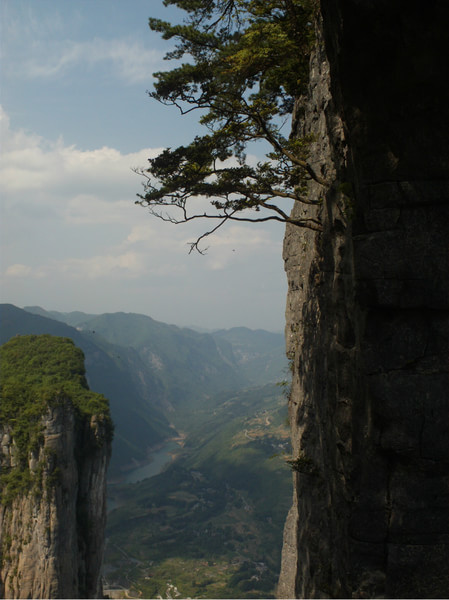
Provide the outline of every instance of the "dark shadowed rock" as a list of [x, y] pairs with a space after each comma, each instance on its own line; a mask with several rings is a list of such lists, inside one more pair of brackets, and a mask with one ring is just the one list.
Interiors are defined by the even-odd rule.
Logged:
[[324, 200], [322, 207], [312, 208], [323, 222], [322, 235], [287, 227], [284, 254], [289, 290], [287, 305], [287, 349], [294, 366], [290, 409], [293, 455], [305, 457], [315, 466], [314, 474], [294, 472], [294, 502], [286, 523], [282, 571], [278, 591], [280, 597], [447, 597], [449, 593], [449, 264], [449, 146], [446, 139], [449, 128], [447, 72], [449, 5], [445, 2], [378, 2], [347, 0], [338, 3], [322, 0], [317, 49], [312, 58], [310, 89], [303, 118], [295, 124], [297, 134], [314, 133], [311, 158], [315, 168], [331, 183], [327, 190], [312, 182], [309, 193]]

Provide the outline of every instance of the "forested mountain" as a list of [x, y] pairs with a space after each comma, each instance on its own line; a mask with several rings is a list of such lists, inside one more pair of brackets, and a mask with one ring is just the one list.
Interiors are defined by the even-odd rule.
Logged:
[[[285, 398], [276, 383], [285, 378], [283, 335], [238, 328], [206, 334], [161, 323], [143, 315], [121, 313], [97, 315], [49, 312], [37, 307], [23, 310], [11, 305], [0, 305], [1, 343], [17, 335], [44, 333], [71, 338], [83, 350], [90, 388], [109, 397], [115, 433], [108, 488], [110, 508], [105, 574], [108, 585], [118, 586], [136, 593], [165, 594], [166, 580], [180, 586], [184, 593], [234, 597], [269, 596], [273, 594], [279, 568], [283, 524], [290, 499], [291, 474], [281, 455], [288, 452], [287, 415]], [[161, 445], [177, 457], [167, 469], [136, 484], [125, 483], [134, 472], [123, 468], [149, 461]], [[198, 575], [192, 580], [192, 563], [197, 565]]]
[[[164, 408], [173, 414], [173, 418], [177, 423], [177, 411], [184, 412], [186, 403], [197, 402], [220, 390], [227, 389], [236, 389], [247, 383], [237, 364], [230, 343], [218, 342], [210, 335], [161, 323], [143, 315], [120, 313], [100, 315], [78, 324], [78, 329], [89, 335], [99, 335], [110, 343], [131, 349], [137, 353], [146, 369], [156, 377], [163, 391]], [[145, 386], [145, 376], [142, 371], [139, 377]]]
[[[207, 411], [211, 396], [223, 390], [236, 390], [249, 385], [260, 385], [271, 382], [277, 382], [284, 377], [282, 372], [286, 364], [283, 335], [240, 328], [219, 331], [211, 334], [199, 332], [159, 322], [145, 315], [120, 312], [93, 316], [80, 313], [53, 313], [59, 320], [73, 323], [79, 332], [88, 337], [107, 350], [108, 344], [127, 349], [134, 359], [128, 359], [128, 368], [134, 375], [135, 383], [140, 387], [143, 394], [155, 395], [155, 388], [159, 392], [153, 401], [164, 410], [173, 424], [180, 429], [187, 428], [195, 409], [200, 410], [204, 405]], [[26, 310], [43, 314], [42, 308], [31, 307]], [[118, 354], [123, 359], [124, 352]]]
[[[4, 343], [16, 335], [37, 334], [47, 334], [70, 338], [84, 351], [88, 383], [91, 390], [102, 393], [109, 399], [112, 417], [115, 424], [115, 432], [110, 470], [110, 475], [119, 472], [120, 468], [133, 461], [146, 460], [148, 448], [159, 444], [165, 439], [173, 434], [167, 419], [158, 406], [161, 393], [156, 378], [145, 396], [132, 371], [127, 366], [131, 364], [136, 371], [142, 366], [138, 355], [130, 350], [118, 348], [94, 335], [78, 331], [67, 324], [22, 310], [12, 305], [2, 304], [0, 308], [0, 343]], [[152, 373], [146, 373], [148, 385]]]
[[30, 307], [26, 311], [10, 305], [0, 305], [0, 342], [4, 343], [15, 335], [46, 333], [70, 338], [85, 352], [88, 381], [91, 389], [102, 393], [110, 399], [112, 415], [116, 428], [110, 474], [115, 475], [124, 467], [132, 463], [147, 460], [147, 451], [167, 439], [196, 426], [201, 415], [212, 412], [219, 392], [237, 390], [255, 383], [257, 371], [261, 372], [258, 385], [284, 378], [281, 367], [285, 361], [283, 349], [283, 335], [264, 332], [253, 332], [244, 328], [218, 332], [213, 335], [161, 323], [143, 315], [121, 313], [93, 315], [77, 312], [68, 313], [48, 312], [38, 307]]
[[27, 306], [23, 308], [28, 312], [59, 321], [75, 327], [81, 322], [85, 321], [96, 316], [97, 315], [85, 313], [80, 311], [74, 311], [66, 313], [62, 313], [58, 311], [48, 311], [38, 306]]

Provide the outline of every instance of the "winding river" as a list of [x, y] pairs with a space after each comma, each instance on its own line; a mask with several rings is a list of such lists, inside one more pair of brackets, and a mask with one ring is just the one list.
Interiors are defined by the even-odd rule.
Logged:
[[127, 471], [121, 476], [120, 481], [108, 482], [107, 503], [107, 511], [109, 512], [121, 506], [122, 500], [119, 493], [115, 491], [116, 484], [133, 484], [155, 476], [162, 472], [172, 461], [172, 454], [180, 449], [179, 444], [174, 440], [170, 440], [159, 449], [151, 454], [150, 461], [145, 464]]
[[160, 473], [172, 460], [172, 453], [177, 450], [179, 450], [179, 445], [176, 441], [172, 440], [163, 445], [163, 447], [151, 454], [151, 461], [144, 465], [131, 470], [127, 471], [121, 482], [122, 483], [135, 483], [154, 476]]

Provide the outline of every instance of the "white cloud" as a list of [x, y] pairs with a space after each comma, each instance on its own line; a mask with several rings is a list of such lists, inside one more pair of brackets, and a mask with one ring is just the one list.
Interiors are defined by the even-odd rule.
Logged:
[[[87, 2], [86, 7], [79, 7], [77, 2], [55, 2], [53, 7], [42, 7], [40, 2], [18, 2], [5, 0], [2, 4], [2, 43], [1, 47], [2, 73], [17, 80], [36, 79], [60, 79], [77, 67], [82, 67], [84, 73], [93, 68], [100, 67], [102, 75], [119, 77], [125, 84], [148, 82], [157, 65], [161, 64], [165, 52], [150, 46], [151, 41], [146, 24], [146, 17], [141, 23], [138, 19], [134, 25], [122, 25], [121, 21], [110, 20], [105, 13], [110, 11], [110, 6], [102, 8], [95, 3]], [[104, 23], [97, 23], [91, 28], [87, 20], [94, 20], [102, 12], [101, 17]], [[96, 37], [88, 37], [91, 31], [96, 32]]]
[[131, 170], [135, 167], [146, 164], [148, 158], [159, 153], [160, 149], [143, 149], [137, 152], [124, 154], [113, 148], [105, 147], [93, 150], [82, 150], [72, 146], [65, 146], [62, 139], [51, 144], [38, 136], [21, 131], [11, 131], [8, 116], [0, 109], [2, 152], [0, 171], [0, 189], [3, 198], [5, 210], [17, 208], [19, 202], [23, 212], [32, 206], [41, 211], [49, 207], [60, 215], [68, 222], [76, 224], [97, 224], [123, 221], [126, 213], [132, 211], [135, 194], [141, 190], [139, 177]]
[[142, 251], [149, 252], [157, 250], [166, 252], [175, 245], [180, 244], [185, 244], [183, 232], [179, 229], [177, 230], [173, 227], [170, 228], [170, 236], [164, 234], [170, 226], [170, 225], [157, 222], [141, 209], [139, 209], [144, 218], [142, 223], [133, 226], [126, 238], [121, 245], [122, 249], [133, 248], [141, 248]]
[[[250, 312], [251, 296], [262, 283], [266, 287], [274, 269], [280, 274], [281, 284], [276, 284], [276, 294], [282, 295], [281, 229], [264, 224], [255, 226], [230, 222], [204, 243], [211, 246], [206, 256], [188, 255], [188, 243], [194, 241], [212, 223], [199, 221], [175, 226], [152, 217], [144, 209], [134, 206], [135, 193], [139, 190], [140, 181], [130, 168], [146, 164], [146, 159], [161, 150], [148, 148], [132, 153], [124, 154], [113, 148], [104, 147], [93, 150], [81, 150], [73, 146], [65, 146], [63, 140], [53, 143], [22, 131], [11, 131], [7, 116], [0, 111], [3, 145], [0, 178], [0, 192], [2, 196], [2, 294], [4, 300], [20, 305], [38, 304], [60, 310], [86, 310], [92, 312], [127, 310], [149, 314], [158, 319], [172, 322], [218, 326], [240, 324], [254, 325], [258, 317]], [[196, 208], [207, 201], [198, 199]], [[247, 313], [238, 313], [243, 305]]]
[[78, 194], [68, 200], [64, 209], [64, 220], [68, 223], [80, 225], [85, 224], [97, 224], [122, 223], [126, 218], [131, 206], [131, 202], [126, 200], [121, 200], [110, 202], [93, 194]]
[[5, 274], [8, 277], [26, 277], [30, 275], [32, 271], [31, 267], [23, 264], [13, 264], [6, 269]]
[[135, 252], [130, 251], [122, 254], [93, 256], [85, 259], [69, 258], [62, 260], [51, 260], [46, 264], [35, 267], [21, 264], [13, 264], [5, 270], [5, 278], [22, 278], [39, 280], [46, 279], [68, 279], [76, 281], [97, 280], [112, 278], [133, 278], [141, 276], [147, 270], [142, 256]]
[[2, 143], [2, 153], [8, 154], [12, 154], [16, 151], [21, 151], [25, 148], [38, 146], [43, 141], [40, 137], [34, 134], [26, 133], [23, 130], [15, 131], [10, 130], [10, 121], [9, 117], [0, 104], [0, 135]]
[[73, 146], [66, 147], [62, 140], [52, 143], [32, 134], [11, 130], [8, 117], [0, 107], [0, 121], [2, 133], [2, 158], [0, 168], [0, 192], [2, 196], [2, 220], [9, 225], [2, 230], [3, 262], [7, 265], [5, 275], [17, 277], [53, 277], [60, 274], [91, 278], [116, 274], [136, 275], [144, 271], [144, 256], [133, 250], [131, 242], [125, 248], [122, 244], [143, 215], [143, 210], [134, 206], [135, 193], [140, 190], [140, 180], [131, 167], [145, 164], [148, 157], [158, 153], [160, 149], [146, 149], [125, 155], [115, 149], [106, 147], [93, 150], [81, 150]]
[[82, 280], [98, 280], [112, 277], [116, 279], [121, 278], [137, 277], [142, 275], [145, 271], [145, 266], [142, 256], [134, 252], [128, 252], [121, 254], [115, 254], [94, 256], [83, 259], [74, 258], [70, 258], [60, 261], [54, 261], [46, 266], [36, 270], [35, 275], [39, 277], [48, 276], [46, 277], [62, 276]]
[[15, 66], [19, 69], [21, 77], [32, 79], [51, 79], [58, 78], [65, 74], [71, 69], [81, 66], [85, 69], [109, 63], [113, 73], [123, 81], [128, 84], [148, 83], [158, 65], [162, 62], [164, 53], [158, 50], [150, 48], [140, 41], [125, 39], [96, 39], [81, 42], [69, 40], [51, 42], [42, 40], [35, 42], [32, 54], [24, 57], [20, 65]]

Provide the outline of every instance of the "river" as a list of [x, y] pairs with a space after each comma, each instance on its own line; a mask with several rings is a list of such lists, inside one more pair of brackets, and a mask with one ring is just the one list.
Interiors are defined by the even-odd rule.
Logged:
[[177, 450], [179, 450], [179, 445], [176, 441], [171, 440], [161, 448], [151, 454], [151, 460], [146, 464], [131, 470], [127, 471], [120, 483], [136, 483], [140, 481], [154, 476], [160, 473], [172, 460], [172, 453]]
[[123, 505], [119, 494], [114, 489], [116, 484], [132, 484], [155, 476], [162, 472], [172, 461], [172, 454], [180, 449], [179, 444], [174, 440], [170, 440], [158, 450], [153, 452], [148, 463], [127, 471], [121, 476], [120, 481], [108, 482], [107, 507], [108, 512]]

